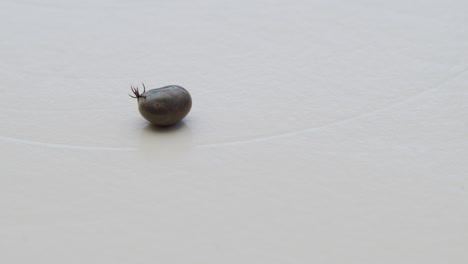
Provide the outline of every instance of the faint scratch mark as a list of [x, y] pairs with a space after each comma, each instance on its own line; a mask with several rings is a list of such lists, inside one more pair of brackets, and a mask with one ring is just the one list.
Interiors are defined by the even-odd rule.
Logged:
[[[404, 100], [389, 104], [381, 108], [374, 111], [348, 118], [340, 120], [321, 126], [303, 129], [296, 131], [267, 136], [257, 137], [249, 139], [226, 142], [222, 143], [202, 144], [194, 147], [197, 148], [212, 148], [230, 146], [235, 146], [244, 144], [255, 143], [290, 137], [317, 131], [323, 129], [347, 123], [377, 114], [384, 111], [404, 104], [416, 100], [426, 94], [438, 89], [446, 83], [454, 79], [468, 71], [468, 68], [461, 71], [448, 76], [429, 88], [414, 95]], [[123, 151], [130, 152], [137, 151], [137, 148], [129, 147], [97, 147], [73, 145], [51, 143], [25, 140], [9, 137], [0, 136], [0, 140], [22, 144], [35, 145], [52, 148], [69, 149], [96, 151]]]
[[208, 144], [204, 144], [196, 146], [196, 148], [212, 148], [230, 146], [234, 146], [238, 145], [262, 142], [278, 139], [291, 137], [308, 133], [318, 131], [322, 129], [331, 127], [351, 122], [357, 120], [372, 116], [392, 108], [414, 101], [423, 96], [433, 91], [438, 89], [446, 83], [454, 79], [468, 71], [468, 68], [463, 69], [463, 70], [450, 75], [444, 78], [428, 88], [409, 97], [407, 99], [396, 102], [391, 103], [383, 107], [370, 112], [355, 116], [340, 120], [321, 126], [303, 129], [296, 131], [287, 132], [279, 134], [274, 135], [257, 137], [249, 139], [234, 141], [219, 143]]
[[132, 108], [130, 107], [116, 107], [112, 108], [107, 108], [85, 109], [64, 109], [66, 110], [58, 109], [54, 110], [46, 109], [23, 109], [19, 110], [19, 109], [10, 108], [0, 109], [0, 112], [21, 113], [39, 113], [37, 114], [46, 113], [81, 113], [100, 112], [104, 112], [115, 111], [124, 109], [127, 110]]
[[34, 141], [20, 139], [9, 137], [0, 136], [0, 140], [10, 142], [30, 145], [34, 145], [52, 148], [67, 149], [79, 150], [98, 151], [120, 151], [129, 152], [138, 150], [136, 148], [128, 147], [96, 147], [88, 146], [72, 145], [64, 144], [50, 143]]

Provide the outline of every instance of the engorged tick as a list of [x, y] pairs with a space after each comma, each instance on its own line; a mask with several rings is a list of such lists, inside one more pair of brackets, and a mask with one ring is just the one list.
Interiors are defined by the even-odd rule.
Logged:
[[191, 96], [185, 88], [177, 85], [171, 85], [146, 91], [145, 85], [143, 83], [143, 93], [139, 92], [138, 87], [130, 86], [134, 96], [130, 95], [129, 96], [137, 99], [140, 114], [147, 120], [153, 124], [161, 126], [170, 126], [182, 120], [190, 111], [192, 104]]

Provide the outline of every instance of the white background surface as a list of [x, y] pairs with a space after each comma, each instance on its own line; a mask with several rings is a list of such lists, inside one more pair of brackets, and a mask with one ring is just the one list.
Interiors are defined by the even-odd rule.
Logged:
[[[1, 149], [0, 190], [0, 263], [405, 263], [468, 263], [468, 15], [468, 2], [464, 1], [171, 1], [117, 1], [1, 0], [0, 5], [0, 145]], [[170, 129], [151, 128], [139, 115], [136, 102], [127, 96], [131, 86], [143, 82], [151, 88], [177, 83], [190, 90], [194, 108], [182, 124]]]

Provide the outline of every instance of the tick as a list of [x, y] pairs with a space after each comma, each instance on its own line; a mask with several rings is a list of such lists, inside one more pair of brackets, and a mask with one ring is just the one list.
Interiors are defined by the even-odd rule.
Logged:
[[140, 94], [138, 87], [130, 86], [134, 96], [130, 95], [130, 97], [137, 99], [139, 112], [146, 120], [155, 125], [164, 126], [169, 126], [175, 124], [184, 118], [190, 111], [192, 104], [191, 96], [185, 88], [177, 85], [171, 85], [153, 89], [146, 91], [145, 85], [143, 83], [143, 92]]

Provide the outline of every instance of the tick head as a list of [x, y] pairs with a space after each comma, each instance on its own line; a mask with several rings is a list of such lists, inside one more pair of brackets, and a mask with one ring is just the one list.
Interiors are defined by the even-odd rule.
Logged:
[[131, 86], [131, 91], [133, 92], [134, 96], [133, 96], [129, 94], [130, 97], [138, 99], [142, 97], [142, 98], [146, 98], [147, 97], [143, 95], [146, 91], [145, 85], [143, 83], [143, 87], [144, 89], [142, 93], [140, 93], [138, 87], [135, 87]]

